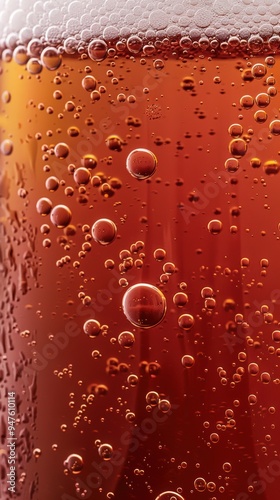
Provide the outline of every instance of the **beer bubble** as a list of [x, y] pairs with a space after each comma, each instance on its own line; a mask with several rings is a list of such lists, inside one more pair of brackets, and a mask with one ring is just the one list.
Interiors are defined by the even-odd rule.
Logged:
[[1, 98], [2, 102], [6, 104], [10, 102], [11, 100], [11, 93], [8, 91], [6, 90], [2, 92]]
[[188, 302], [188, 298], [187, 294], [186, 294], [182, 292], [177, 292], [173, 297], [173, 303], [179, 308], [184, 307]]
[[156, 70], [160, 70], [164, 68], [164, 61], [160, 59], [156, 59], [153, 63], [153, 65]]
[[274, 330], [272, 333], [272, 338], [274, 342], [280, 342], [280, 330]]
[[277, 136], [280, 135], [280, 120], [273, 120], [269, 125], [269, 129], [272, 134]]
[[57, 190], [59, 186], [59, 179], [57, 177], [53, 176], [52, 176], [48, 178], [47, 179], [45, 183], [46, 189], [50, 191], [51, 192], [53, 192]]
[[126, 413], [125, 417], [128, 423], [129, 422], [131, 424], [133, 424], [135, 420], [136, 416], [135, 413], [129, 411], [129, 412]]
[[267, 119], [268, 115], [267, 114], [264, 110], [259, 110], [254, 113], [254, 118], [257, 123], [264, 123]]
[[43, 240], [42, 244], [44, 248], [50, 248], [51, 246], [51, 240], [47, 238]]
[[76, 183], [80, 185], [85, 185], [89, 183], [90, 179], [90, 172], [87, 168], [83, 167], [80, 167], [76, 169], [73, 176]]
[[220, 220], [214, 219], [210, 221], [207, 226], [208, 230], [211, 234], [216, 235], [220, 233], [222, 229], [222, 223]]
[[100, 39], [94, 39], [89, 43], [88, 48], [88, 54], [91, 59], [97, 62], [102, 61], [107, 55], [107, 50], [108, 48], [106, 42]]
[[215, 433], [211, 433], [210, 436], [210, 441], [215, 444], [218, 442], [219, 442], [220, 436], [219, 438], [219, 434]]
[[135, 341], [135, 338], [133, 333], [128, 331], [123, 331], [125, 332], [120, 333], [118, 337], [118, 342], [121, 346], [125, 348], [129, 348], [133, 346]]
[[40, 74], [43, 68], [43, 67], [39, 59], [38, 59], [34, 57], [32, 58], [30, 58], [27, 63], [27, 70], [30, 74], [35, 75]]
[[91, 338], [98, 336], [101, 330], [101, 326], [99, 322], [97, 320], [93, 319], [89, 319], [84, 323], [83, 328], [84, 333], [90, 337]]
[[268, 175], [276, 175], [279, 171], [280, 167], [279, 163], [275, 160], [268, 160], [270, 161], [266, 161], [263, 166], [264, 172]]
[[183, 496], [182, 497], [179, 493], [172, 491], [166, 491], [157, 496], [155, 500], [185, 500]]
[[204, 299], [213, 297], [214, 293], [213, 289], [210, 287], [203, 287], [201, 290], [201, 295], [203, 299], [204, 297]]
[[257, 363], [250, 363], [248, 366], [248, 371], [250, 375], [256, 376], [259, 372], [259, 367]]
[[191, 368], [195, 363], [195, 359], [190, 355], [184, 355], [181, 359], [181, 361], [182, 365], [186, 368]]
[[250, 95], [245, 95], [241, 97], [240, 101], [240, 105], [245, 109], [251, 109], [254, 105], [254, 98]]
[[243, 131], [243, 127], [239, 124], [232, 124], [228, 129], [229, 134], [234, 138], [239, 137], [242, 135]]
[[60, 159], [64, 159], [68, 156], [69, 152], [69, 146], [65, 143], [59, 143], [55, 145], [54, 152], [56, 157]]
[[55, 226], [59, 228], [63, 228], [69, 225], [72, 217], [72, 214], [70, 210], [67, 206], [63, 205], [56, 205], [52, 210], [50, 215], [51, 221]]
[[128, 384], [132, 387], [136, 387], [139, 381], [138, 376], [134, 374], [130, 374], [127, 378], [127, 380]]
[[6, 156], [9, 156], [13, 151], [13, 142], [11, 140], [7, 139], [5, 140], [3, 140], [0, 147], [1, 153]]
[[204, 478], [199, 477], [195, 479], [194, 484], [195, 489], [199, 492], [204, 492], [206, 490], [207, 484]]
[[207, 483], [207, 490], [212, 493], [216, 490], [216, 484], [213, 482], [211, 481]]
[[83, 156], [81, 160], [82, 166], [90, 170], [95, 168], [97, 165], [97, 159], [95, 155], [91, 154], [87, 154]]
[[47, 234], [50, 232], [50, 226], [47, 224], [43, 224], [40, 228], [41, 233], [46, 235]]
[[149, 391], [146, 395], [146, 403], [151, 406], [154, 407], [158, 405], [160, 400], [159, 395], [156, 391]]
[[41, 198], [37, 201], [36, 205], [36, 209], [39, 214], [45, 216], [49, 214], [51, 212], [52, 208], [52, 201], [47, 198]]
[[118, 136], [114, 134], [109, 136], [108, 136], [105, 141], [106, 145], [110, 150], [115, 151], [121, 151], [122, 149], [123, 144], [123, 140]]
[[225, 162], [225, 169], [230, 173], [234, 173], [238, 170], [239, 166], [239, 163], [237, 159], [235, 158], [228, 158]]
[[178, 323], [180, 327], [181, 328], [187, 331], [191, 329], [193, 327], [194, 323], [194, 319], [192, 315], [190, 314], [182, 314], [178, 319]]
[[95, 90], [96, 88], [97, 83], [95, 78], [93, 76], [89, 75], [88, 75], [84, 77], [82, 81], [82, 86], [86, 91], [91, 92]]
[[75, 475], [80, 474], [83, 469], [84, 464], [83, 459], [80, 455], [76, 454], [70, 454], [64, 462], [63, 464], [66, 469], [72, 474]]
[[114, 269], [115, 264], [114, 260], [111, 259], [107, 259], [104, 263], [105, 268], [110, 270]]
[[244, 156], [247, 150], [247, 146], [246, 142], [242, 139], [234, 139], [230, 142], [229, 147], [229, 152], [235, 157], [239, 159], [240, 158]]
[[160, 261], [162, 261], [166, 256], [166, 251], [164, 249], [160, 248], [159, 248], [154, 251], [153, 255], [155, 259], [155, 260]]
[[151, 151], [142, 148], [138, 148], [130, 152], [127, 158], [126, 163], [126, 167], [131, 176], [137, 179], [143, 180], [148, 178], [152, 176], [156, 170], [157, 164], [157, 159], [155, 155]]
[[108, 461], [112, 458], [113, 454], [113, 449], [111, 445], [106, 443], [99, 445], [98, 451], [99, 455], [104, 461]]
[[260, 63], [255, 63], [251, 69], [252, 74], [254, 77], [255, 78], [262, 78], [266, 75], [267, 71], [267, 70], [266, 66]]
[[270, 103], [270, 98], [268, 94], [266, 93], [260, 93], [256, 96], [255, 101], [258, 107], [263, 108], [267, 107]]
[[80, 132], [79, 128], [75, 126], [72, 126], [67, 129], [67, 134], [71, 137], [77, 137], [80, 133]]
[[129, 37], [126, 43], [127, 45], [128, 50], [133, 54], [136, 54], [140, 52], [142, 48], [143, 44], [141, 38], [136, 35], [133, 35]]
[[225, 472], [227, 473], [231, 472], [232, 468], [232, 467], [231, 463], [227, 462], [225, 462], [222, 467]]
[[259, 168], [261, 165], [261, 160], [258, 158], [251, 158], [250, 163], [250, 164], [252, 167], [253, 168]]
[[36, 460], [42, 455], [42, 450], [39, 448], [35, 448], [33, 451], [33, 455]]
[[168, 413], [171, 409], [171, 404], [167, 399], [163, 399], [159, 401], [158, 405], [158, 409], [163, 413]]
[[22, 45], [20, 45], [16, 47], [13, 52], [13, 58], [16, 63], [20, 65], [25, 65], [27, 62], [29, 58], [26, 47]]
[[58, 69], [60, 66], [62, 61], [62, 57], [61, 55], [55, 47], [46, 47], [42, 52], [41, 57], [41, 61], [44, 67], [45, 67], [49, 70], [53, 71]]
[[95, 241], [102, 245], [109, 245], [115, 240], [117, 232], [117, 228], [113, 221], [112, 221], [108, 219], [98, 219], [93, 225], [91, 231], [93, 237]]
[[164, 318], [166, 311], [166, 300], [164, 295], [159, 289], [152, 285], [144, 283], [139, 283], [129, 288], [125, 293], [122, 302], [123, 311], [127, 319], [134, 325], [143, 328], [151, 328], [159, 324]]
[[183, 90], [188, 91], [190, 91], [194, 89], [196, 84], [194, 78], [191, 76], [188, 76], [184, 77], [180, 84]]

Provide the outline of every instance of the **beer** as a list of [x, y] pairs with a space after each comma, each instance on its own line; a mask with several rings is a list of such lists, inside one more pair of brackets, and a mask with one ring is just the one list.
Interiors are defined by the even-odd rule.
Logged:
[[[241, 38], [230, 33], [226, 39], [204, 34], [202, 11], [195, 18], [203, 33], [139, 36], [135, 34], [109, 37], [70, 38], [61, 46], [32, 39], [21, 44], [10, 35], [1, 54], [1, 350], [2, 440], [1, 459], [3, 484], [1, 498], [60, 499], [184, 500], [197, 498], [237, 500], [277, 500], [280, 471], [278, 422], [280, 334], [279, 319], [280, 292], [278, 262], [279, 231], [278, 202], [279, 147], [278, 38], [271, 33]], [[165, 18], [150, 14], [162, 31]]]

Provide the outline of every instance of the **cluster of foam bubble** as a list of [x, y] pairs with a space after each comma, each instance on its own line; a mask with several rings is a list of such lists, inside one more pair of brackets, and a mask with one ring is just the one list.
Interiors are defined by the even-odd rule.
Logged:
[[0, 25], [1, 46], [11, 48], [20, 44], [27, 46], [31, 39], [38, 39], [45, 45], [67, 48], [74, 53], [81, 43], [86, 44], [92, 39], [100, 38], [107, 42], [128, 37], [134, 35], [147, 39], [170, 37], [186, 36], [194, 41], [206, 36], [210, 40], [214, 38], [220, 42], [226, 41], [231, 37], [237, 37], [241, 40], [248, 40], [252, 37], [259, 37], [255, 44], [276, 37], [280, 34], [280, 25], [279, 21], [280, 7], [279, 0], [140, 0], [136, 2], [131, 0], [55, 0], [1, 0]]

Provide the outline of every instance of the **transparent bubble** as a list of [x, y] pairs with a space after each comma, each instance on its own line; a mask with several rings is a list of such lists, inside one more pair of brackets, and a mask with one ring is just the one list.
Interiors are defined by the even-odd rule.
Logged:
[[16, 63], [20, 65], [25, 65], [27, 62], [29, 58], [26, 47], [21, 45], [15, 48], [13, 52], [13, 58]]
[[41, 198], [37, 201], [36, 205], [36, 209], [39, 214], [45, 216], [49, 214], [51, 212], [52, 208], [52, 201], [47, 198]]
[[26, 66], [29, 73], [35, 75], [40, 74], [43, 68], [43, 67], [39, 59], [34, 57], [29, 59]]
[[59, 143], [55, 145], [54, 152], [56, 157], [60, 159], [64, 159], [68, 156], [69, 152], [69, 146], [65, 143]]
[[80, 455], [76, 454], [70, 454], [64, 462], [64, 466], [71, 474], [76, 475], [81, 473], [83, 469], [84, 464], [83, 459]]
[[110, 444], [104, 443], [99, 446], [98, 451], [99, 455], [104, 461], [108, 461], [112, 458], [113, 454], [113, 448]]
[[229, 147], [229, 151], [234, 157], [239, 158], [243, 157], [246, 153], [247, 149], [247, 146], [246, 142], [242, 139], [234, 139], [230, 142]]
[[72, 214], [70, 210], [67, 206], [63, 205], [57, 205], [52, 209], [50, 217], [51, 221], [55, 226], [59, 228], [63, 228], [69, 225], [72, 218]]
[[91, 154], [87, 154], [83, 156], [81, 160], [82, 166], [90, 170], [95, 168], [97, 165], [97, 159], [95, 155]]
[[113, 134], [113, 135], [108, 136], [105, 141], [106, 145], [110, 150], [115, 151], [122, 151], [123, 144], [123, 140], [117, 135]]
[[45, 183], [46, 189], [50, 191], [51, 192], [55, 192], [59, 187], [59, 180], [58, 178], [54, 176], [50, 176], [46, 181]]
[[280, 167], [279, 163], [275, 160], [268, 160], [270, 161], [266, 161], [263, 166], [264, 172], [268, 175], [275, 175], [279, 172], [280, 168]]
[[126, 163], [126, 167], [128, 171], [134, 178], [142, 180], [151, 177], [154, 173], [156, 169], [157, 165], [157, 159], [155, 155], [150, 151], [146, 149], [139, 148], [131, 151], [127, 158]]
[[92, 235], [95, 241], [102, 245], [108, 245], [112, 243], [115, 239], [117, 234], [117, 228], [113, 221], [112, 221], [108, 219], [98, 219], [93, 225], [91, 230], [92, 234]]
[[120, 333], [118, 337], [118, 342], [121, 346], [125, 348], [129, 348], [133, 346], [135, 341], [135, 338], [133, 333], [128, 331], [123, 331], [125, 332]]
[[263, 108], [267, 107], [270, 103], [270, 96], [266, 93], [260, 93], [256, 96], [255, 100], [258, 107]]
[[189, 355], [184, 355], [181, 359], [181, 361], [182, 365], [186, 368], [190, 368], [195, 364], [195, 360], [193, 356]]
[[84, 77], [82, 81], [82, 86], [86, 91], [91, 92], [95, 90], [96, 88], [97, 83], [95, 78], [93, 76], [89, 75], [88, 75]]
[[242, 135], [243, 131], [243, 126], [242, 128], [241, 124], [232, 124], [228, 129], [229, 134], [233, 137], [240, 137]]
[[127, 319], [134, 325], [143, 328], [151, 328], [159, 324], [164, 318], [166, 311], [166, 301], [165, 297], [161, 291], [153, 285], [143, 283], [139, 283], [129, 288], [124, 295], [122, 303], [123, 311]]
[[188, 302], [188, 298], [187, 294], [186, 294], [182, 292], [177, 292], [173, 297], [173, 302], [176, 306], [180, 308], [185, 306]]
[[132, 36], [127, 39], [127, 47], [130, 53], [131, 52], [132, 54], [136, 54], [140, 52], [142, 48], [143, 44], [141, 38], [135, 35]]
[[187, 331], [191, 329], [193, 327], [195, 320], [194, 322], [194, 317], [190, 314], [184, 314], [179, 317], [178, 322], [179, 326], [183, 329]]
[[107, 50], [108, 48], [106, 42], [100, 39], [96, 39], [91, 41], [88, 47], [88, 54], [91, 59], [98, 62], [98, 61], [102, 61], [107, 55]]
[[7, 139], [5, 140], [3, 140], [0, 147], [1, 153], [6, 156], [9, 156], [13, 151], [13, 142], [11, 140]]
[[89, 319], [84, 323], [83, 328], [84, 333], [90, 337], [93, 338], [99, 335], [99, 334], [101, 330], [101, 326], [99, 322], [97, 320], [93, 319]]
[[206, 490], [207, 484], [204, 478], [199, 477], [197, 478], [196, 478], [194, 482], [194, 486], [197, 491], [202, 492]]
[[272, 338], [274, 342], [280, 342], [280, 330], [274, 330], [272, 333]]
[[266, 75], [267, 71], [267, 69], [265, 65], [260, 63], [256, 63], [251, 69], [252, 74], [254, 77], [255, 78], [262, 78]]
[[76, 169], [73, 176], [76, 183], [80, 185], [85, 185], [89, 183], [91, 175], [90, 176], [90, 172], [87, 168], [83, 167], [80, 167]]
[[254, 98], [250, 95], [245, 95], [241, 97], [240, 101], [240, 105], [245, 109], [251, 109], [254, 105]]
[[169, 400], [165, 399], [161, 399], [158, 404], [158, 408], [161, 412], [166, 413], [168, 413], [169, 412], [171, 408], [171, 404]]
[[207, 226], [208, 230], [211, 234], [216, 235], [220, 233], [222, 229], [222, 222], [219, 220], [214, 219], [209, 222]]
[[165, 249], [159, 248], [155, 250], [153, 255], [156, 260], [159, 261], [164, 260], [164, 259], [166, 256], [166, 251], [164, 250]]
[[185, 76], [181, 82], [181, 85], [182, 89], [186, 91], [190, 91], [194, 89], [196, 84], [195, 79], [191, 76]]
[[230, 173], [234, 173], [238, 170], [239, 166], [239, 163], [237, 159], [235, 158], [228, 158], [225, 162], [225, 169]]
[[179, 493], [172, 491], [166, 491], [157, 496], [155, 500], [185, 500], [183, 496], [182, 497]]
[[273, 120], [269, 125], [269, 129], [272, 134], [277, 136], [280, 135], [280, 120]]
[[146, 395], [146, 403], [151, 406], [153, 407], [158, 405], [160, 399], [159, 394], [155, 391], [149, 391]]
[[58, 69], [60, 66], [62, 61], [62, 57], [59, 53], [57, 49], [53, 47], [46, 47], [42, 52], [41, 57], [41, 61], [44, 67], [45, 67], [49, 70], [53, 71]]

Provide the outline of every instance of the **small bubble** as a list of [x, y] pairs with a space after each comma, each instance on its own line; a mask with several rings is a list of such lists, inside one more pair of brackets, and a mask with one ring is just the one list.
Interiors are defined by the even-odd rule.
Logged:
[[159, 395], [156, 391], [149, 391], [146, 395], [146, 403], [151, 406], [154, 407], [158, 405], [160, 400]]
[[69, 152], [69, 146], [65, 143], [57, 143], [54, 149], [55, 156], [60, 159], [64, 159], [68, 156]]
[[62, 60], [62, 56], [58, 53], [58, 50], [54, 47], [46, 47], [43, 51], [41, 55], [41, 61], [43, 65], [44, 66], [49, 70], [53, 71], [57, 69], [58, 69], [61, 64]]
[[99, 445], [98, 451], [99, 455], [104, 461], [108, 461], [112, 458], [113, 454], [113, 449], [111, 445], [106, 443]]
[[99, 335], [99, 334], [101, 330], [101, 326], [99, 322], [97, 320], [93, 319], [89, 319], [84, 323], [83, 328], [84, 333], [90, 337], [90, 338], [94, 338]]
[[5, 140], [3, 140], [0, 147], [1, 153], [6, 156], [8, 156], [12, 154], [13, 150], [13, 142], [11, 140], [7, 139]]
[[188, 302], [188, 298], [187, 294], [186, 294], [182, 292], [177, 292], [173, 297], [173, 303], [179, 308], [184, 307]]
[[123, 311], [127, 319], [134, 325], [143, 328], [152, 328], [162, 321], [166, 312], [166, 299], [162, 292], [157, 288], [149, 284], [141, 283], [129, 288], [124, 295], [122, 303]]
[[155, 259], [155, 260], [160, 261], [164, 260], [164, 259], [166, 256], [166, 251], [164, 249], [160, 248], [159, 248], [154, 251], [153, 255]]
[[80, 474], [83, 468], [84, 464], [83, 459], [80, 455], [74, 454], [70, 454], [64, 462], [64, 466], [71, 474], [75, 475]]
[[67, 206], [63, 205], [56, 205], [52, 210], [50, 215], [51, 221], [55, 226], [59, 228], [63, 228], [69, 225], [72, 217], [72, 214], [70, 210]]
[[123, 144], [123, 140], [118, 136], [114, 134], [109, 136], [108, 136], [105, 141], [106, 145], [110, 150], [115, 151], [121, 151], [122, 149]]
[[57, 177], [53, 176], [52, 176], [48, 178], [45, 183], [46, 189], [50, 191], [50, 192], [54, 192], [58, 189], [59, 185], [59, 179]]
[[90, 172], [87, 168], [83, 167], [80, 167], [76, 169], [73, 176], [76, 183], [80, 185], [86, 185], [89, 183], [91, 175], [90, 176]]
[[254, 77], [255, 78], [262, 78], [266, 75], [267, 71], [267, 69], [264, 64], [258, 63], [254, 65], [253, 66], [251, 69], [252, 74]]
[[45, 216], [49, 214], [51, 212], [52, 208], [52, 201], [47, 198], [41, 198], [37, 201], [36, 205], [36, 209], [39, 214]]
[[229, 147], [229, 152], [235, 157], [239, 159], [245, 155], [247, 150], [247, 146], [246, 142], [242, 139], [234, 139], [230, 142]]
[[207, 484], [204, 478], [203, 478], [200, 477], [195, 479], [194, 484], [195, 489], [199, 492], [202, 492], [206, 490]]
[[38, 59], [34, 57], [32, 58], [30, 58], [27, 63], [27, 70], [30, 74], [35, 75], [40, 74], [43, 68], [43, 67], [39, 59]]
[[194, 89], [196, 84], [194, 78], [191, 76], [185, 76], [181, 82], [181, 85], [182, 89], [186, 91], [190, 91]]
[[90, 170], [95, 168], [97, 165], [97, 159], [95, 155], [91, 154], [87, 154], [83, 156], [81, 160], [82, 166]]
[[122, 347], [126, 348], [130, 348], [134, 345], [135, 339], [133, 332], [125, 331], [121, 333], [120, 333], [118, 337], [118, 342]]
[[97, 83], [95, 78], [91, 75], [88, 75], [84, 77], [82, 81], [82, 86], [86, 91], [91, 92], [95, 90], [96, 88]]
[[187, 331], [191, 329], [193, 326], [195, 321], [194, 320], [193, 316], [190, 314], [184, 314], [180, 316], [178, 320], [179, 327]]
[[277, 136], [280, 135], [280, 120], [273, 120], [269, 125], [269, 129], [272, 134]]
[[263, 166], [264, 172], [268, 175], [275, 175], [279, 172], [280, 168], [280, 167], [279, 163], [275, 160], [268, 160], [270, 161], [266, 161]]
[[184, 355], [181, 359], [181, 361], [182, 365], [186, 368], [190, 368], [195, 364], [195, 360], [193, 356], [189, 355]]
[[220, 233], [222, 229], [222, 222], [219, 220], [214, 219], [209, 222], [207, 226], [208, 230], [211, 234], [216, 235]]

